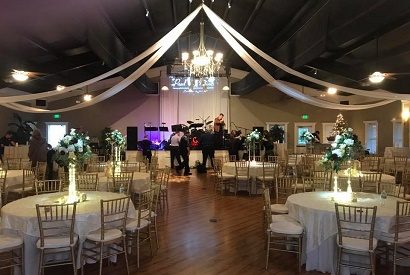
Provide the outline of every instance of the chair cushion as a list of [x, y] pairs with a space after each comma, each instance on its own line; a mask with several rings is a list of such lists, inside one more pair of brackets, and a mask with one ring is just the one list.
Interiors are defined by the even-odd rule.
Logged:
[[[380, 232], [378, 239], [379, 240], [384, 241], [388, 243], [394, 243], [395, 234], [394, 233], [390, 233]], [[403, 231], [405, 232], [400, 232], [398, 236], [398, 243], [405, 243], [410, 242], [410, 231]]]
[[293, 220], [294, 221], [291, 220], [287, 221], [281, 221], [273, 222], [270, 224], [270, 228], [271, 232], [280, 234], [293, 235], [299, 235], [303, 233], [303, 228], [297, 221]]
[[243, 175], [239, 175], [235, 177], [239, 180], [248, 180], [249, 178], [247, 176]]
[[[268, 181], [272, 181], [276, 179], [275, 177], [271, 176], [265, 176], [265, 180]], [[263, 181], [264, 177], [263, 179], [263, 176], [257, 176], [256, 179], [262, 181]]]
[[[343, 245], [342, 246], [343, 248], [357, 251], [361, 251], [364, 252], [369, 251], [369, 241], [366, 239], [362, 239], [349, 237], [345, 236], [346, 237], [342, 237], [342, 241]], [[375, 249], [377, 245], [377, 239], [373, 238], [373, 249]]]
[[[304, 188], [304, 187], [303, 183], [296, 183], [296, 189], [299, 190], [303, 190]], [[295, 188], [295, 185], [292, 185], [292, 188]]]
[[[234, 179], [235, 177], [235, 175], [230, 174], [226, 173], [222, 173], [222, 177], [224, 179]], [[219, 179], [221, 176], [219, 175], [218, 175]]]
[[126, 229], [128, 231], [134, 231], [142, 229], [146, 227], [150, 224], [150, 221], [144, 220], [146, 219], [141, 219], [140, 221], [140, 225], [138, 228], [138, 221], [137, 219], [133, 219], [131, 220], [127, 220]]
[[277, 222], [292, 221], [290, 222], [296, 221], [296, 220], [287, 214], [280, 214], [278, 215], [272, 215], [272, 223]]
[[2, 234], [0, 236], [0, 252], [6, 251], [12, 248], [17, 247], [23, 244], [23, 240], [20, 236]]
[[122, 232], [118, 229], [109, 229], [104, 231], [104, 240], [101, 240], [101, 230], [98, 230], [91, 233], [87, 235], [87, 239], [92, 240], [90, 241], [100, 242], [104, 241], [105, 242], [114, 240], [122, 237]]
[[[49, 237], [44, 239], [44, 245], [45, 246], [41, 247], [41, 243], [40, 239], [38, 240], [36, 244], [37, 248], [58, 248], [69, 247], [70, 245], [70, 240], [69, 236], [63, 236], [57, 237], [59, 236], [55, 236], [53, 237]], [[74, 235], [73, 241], [74, 241], [73, 245], [75, 245], [78, 240], [78, 236], [76, 235]]]
[[[23, 192], [23, 188], [22, 187], [14, 188], [11, 187], [11, 189], [9, 186], [8, 191], [9, 192], [17, 193], [21, 193]], [[31, 185], [30, 187], [26, 187], [24, 188], [24, 192], [32, 191], [33, 189], [33, 188]]]
[[269, 207], [271, 207], [271, 212], [285, 214], [289, 213], [288, 212], [288, 208], [283, 204], [273, 204]]

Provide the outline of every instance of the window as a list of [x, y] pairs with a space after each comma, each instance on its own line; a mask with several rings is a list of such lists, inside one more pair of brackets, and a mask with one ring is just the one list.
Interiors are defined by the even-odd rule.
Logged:
[[298, 146], [304, 146], [306, 145], [306, 141], [303, 139], [301, 137], [304, 132], [308, 131], [312, 133], [316, 132], [315, 131], [315, 123], [300, 122], [296, 122], [295, 125], [295, 130], [294, 134], [295, 140], [295, 153]]
[[288, 122], [266, 122], [266, 124], [267, 128], [265, 128], [269, 131], [274, 125], [277, 125], [284, 130], [284, 143], [287, 143], [287, 130]]
[[64, 136], [67, 132], [68, 127], [68, 123], [64, 122], [46, 122], [47, 128], [47, 141], [52, 147], [56, 147], [58, 143]]
[[364, 121], [365, 127], [365, 149], [369, 151], [370, 154], [375, 154], [377, 153], [378, 139], [378, 125], [377, 121]]
[[401, 121], [396, 121], [398, 120], [394, 121], [393, 122], [393, 147], [403, 147], [403, 122]]

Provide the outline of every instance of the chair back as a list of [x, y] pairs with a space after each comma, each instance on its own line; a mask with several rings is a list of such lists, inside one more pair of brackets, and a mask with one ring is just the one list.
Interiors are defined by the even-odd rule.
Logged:
[[263, 182], [265, 185], [265, 187], [268, 182], [272, 182], [273, 183], [278, 176], [279, 178], [279, 166], [276, 164], [272, 162], [263, 162], [262, 164], [263, 170], [263, 174], [262, 176]]
[[[7, 158], [6, 161], [6, 166], [7, 170], [20, 170], [21, 168], [21, 159], [19, 158]], [[29, 170], [31, 168], [30, 166]]]
[[368, 157], [364, 157], [364, 158], [360, 163], [360, 167], [361, 171], [380, 171], [380, 164], [381, 162], [380, 157], [376, 156], [366, 156]]
[[261, 162], [262, 160], [261, 156], [250, 156], [250, 160], [258, 162]]
[[120, 192], [122, 188], [124, 194], [129, 194], [131, 185], [133, 180], [133, 172], [120, 172], [114, 174], [112, 180], [113, 185], [111, 189], [112, 192]]
[[6, 184], [7, 174], [7, 170], [4, 170], [0, 169], [0, 195], [1, 193], [0, 202], [0, 208], [4, 205], [6, 198]]
[[380, 172], [362, 172], [362, 173], [359, 178], [360, 180], [361, 188], [362, 192], [380, 193], [379, 192], [379, 187], [381, 180], [382, 173]]
[[87, 164], [86, 172], [89, 173], [97, 173], [104, 172], [106, 168], [106, 163], [104, 162], [91, 162]]
[[233, 162], [238, 161], [236, 155], [229, 155], [229, 162]]
[[74, 237], [74, 230], [76, 211], [76, 202], [71, 204], [62, 204], [42, 205], [36, 204], [36, 209], [39, 228], [40, 234], [40, 243], [41, 247], [44, 247], [44, 243], [46, 238], [51, 237], [58, 237], [65, 236], [69, 237], [70, 243], [68, 244], [73, 245], [75, 240]]
[[275, 190], [276, 192], [276, 203], [285, 203], [288, 197], [296, 192], [297, 183], [297, 179], [293, 177], [277, 177], [276, 180]]
[[152, 195], [152, 203], [151, 208], [152, 212], [158, 214], [158, 210], [159, 202], [160, 197], [161, 185], [156, 185], [151, 187]]
[[171, 172], [170, 166], [169, 168], [168, 166], [163, 169], [163, 174], [162, 178], [161, 187], [162, 185], [164, 189], [168, 190], [169, 185], [169, 181]]
[[37, 162], [35, 169], [35, 171], [36, 179], [40, 180], [44, 180], [46, 179], [46, 175], [47, 163], [45, 162]]
[[267, 161], [270, 162], [277, 163], [278, 161], [278, 156], [267, 156]]
[[76, 187], [78, 191], [97, 191], [98, 189], [98, 173], [81, 173], [83, 174], [78, 174], [76, 177]]
[[394, 162], [394, 172], [396, 173], [400, 172], [404, 172], [405, 171], [407, 166], [408, 158], [404, 156], [394, 156], [393, 160]]
[[24, 192], [26, 188], [35, 187], [35, 181], [36, 177], [35, 176], [35, 172], [31, 169], [23, 169], [23, 183], [22, 188], [23, 192]]
[[248, 180], [249, 178], [249, 172], [250, 162], [248, 161], [235, 161], [235, 165], [236, 177], [246, 177]]
[[[346, 191], [348, 187], [348, 177], [346, 176], [341, 176], [340, 178], [339, 176], [337, 180], [338, 184], [338, 188], [342, 191]], [[353, 192], [361, 192], [361, 187], [360, 180], [356, 179], [354, 179], [350, 181], [350, 184]]]
[[28, 159], [21, 159], [21, 169], [31, 169], [32, 167], [32, 162]]
[[394, 183], [390, 183], [382, 182], [380, 184], [379, 192], [382, 193], [383, 191], [386, 192], [387, 195], [397, 197], [401, 194], [402, 188], [401, 189], [402, 185], [398, 186]]
[[[407, 237], [410, 230], [410, 201], [397, 201], [396, 208], [396, 212], [395, 223], [393, 227], [395, 236], [394, 238], [395, 242], [398, 242], [402, 234], [403, 235], [407, 235]], [[403, 234], [403, 233], [407, 233], [408, 234]]]
[[373, 241], [375, 221], [377, 209], [377, 206], [369, 207], [365, 207], [346, 205], [335, 203], [336, 216], [338, 229], [338, 237], [337, 241], [339, 246], [343, 246], [343, 237], [347, 237], [359, 239], [363, 239], [368, 240], [369, 244], [368, 251], [373, 251], [375, 247], [373, 247]]
[[121, 164], [121, 171], [126, 172], [140, 172], [140, 162], [125, 162]]
[[[151, 219], [151, 213], [153, 205], [154, 199], [155, 198], [153, 198], [157, 188], [155, 189], [156, 188], [148, 190], [139, 193], [138, 199], [136, 202], [136, 208], [138, 215], [138, 217], [137, 226], [140, 227], [143, 220], [150, 221]], [[158, 200], [156, 203], [158, 204]]]
[[268, 188], [264, 188], [263, 191], [264, 206], [265, 212], [265, 217], [268, 228], [272, 222], [272, 214], [270, 210], [271, 208], [270, 192]]
[[313, 182], [313, 189], [316, 191], [320, 191], [320, 190], [324, 191], [328, 191], [331, 190], [331, 184], [332, 172], [330, 171], [331, 172], [325, 170], [321, 171], [314, 171], [312, 172]]
[[115, 228], [121, 230], [125, 236], [126, 228], [126, 220], [128, 213], [130, 199], [129, 195], [125, 197], [116, 199], [106, 200], [100, 200], [101, 210], [101, 240], [104, 240], [105, 236], [105, 230], [109, 229], [113, 229]]
[[50, 193], [54, 193], [61, 192], [61, 181], [59, 180], [40, 180], [36, 179], [35, 182], [35, 187], [36, 193], [37, 195], [41, 194]]

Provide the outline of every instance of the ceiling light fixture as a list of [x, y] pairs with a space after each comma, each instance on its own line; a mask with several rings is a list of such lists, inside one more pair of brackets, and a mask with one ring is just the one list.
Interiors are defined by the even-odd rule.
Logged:
[[88, 102], [92, 100], [92, 95], [90, 94], [84, 94], [83, 99], [84, 101]]
[[148, 17], [149, 17], [150, 12], [149, 11], [147, 8], [146, 11], [145, 16]]
[[218, 73], [221, 65], [223, 61], [223, 54], [219, 52], [215, 54], [213, 50], [208, 50], [205, 48], [204, 29], [204, 22], [200, 22], [200, 39], [198, 49], [192, 52], [192, 57], [190, 60], [190, 54], [187, 52], [183, 52], [181, 55], [182, 62], [184, 67], [184, 70], [188, 71], [189, 76], [191, 79], [190, 83], [195, 83], [195, 80], [199, 80], [200, 84], [206, 89], [206, 84], [209, 78], [213, 78]]
[[337, 89], [333, 87], [329, 87], [327, 90], [327, 93], [331, 95], [333, 95], [337, 93]]
[[370, 78], [368, 78], [370, 82], [375, 83], [381, 83], [385, 78], [385, 74], [377, 71], [373, 73], [368, 77]]
[[224, 91], [229, 91], [230, 89], [228, 85], [226, 85], [221, 89]]
[[12, 77], [17, 81], [21, 81], [20, 82], [26, 81], [29, 77], [29, 72], [28, 72], [17, 70], [14, 69], [12, 73]]
[[164, 91], [168, 91], [169, 89], [167, 85], [165, 85], [161, 87], [161, 90]]
[[61, 91], [65, 89], [65, 86], [61, 85], [57, 85], [56, 88], [57, 91]]

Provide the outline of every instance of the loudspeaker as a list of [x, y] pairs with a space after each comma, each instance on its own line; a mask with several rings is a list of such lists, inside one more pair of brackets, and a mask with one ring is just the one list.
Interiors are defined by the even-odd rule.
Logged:
[[138, 136], [138, 127], [127, 127], [127, 150], [137, 150]]
[[45, 107], [46, 105], [46, 100], [37, 99], [36, 102], [36, 106]]
[[259, 133], [263, 133], [264, 131], [264, 127], [256, 126], [254, 126], [253, 129], [253, 131], [258, 130]]

